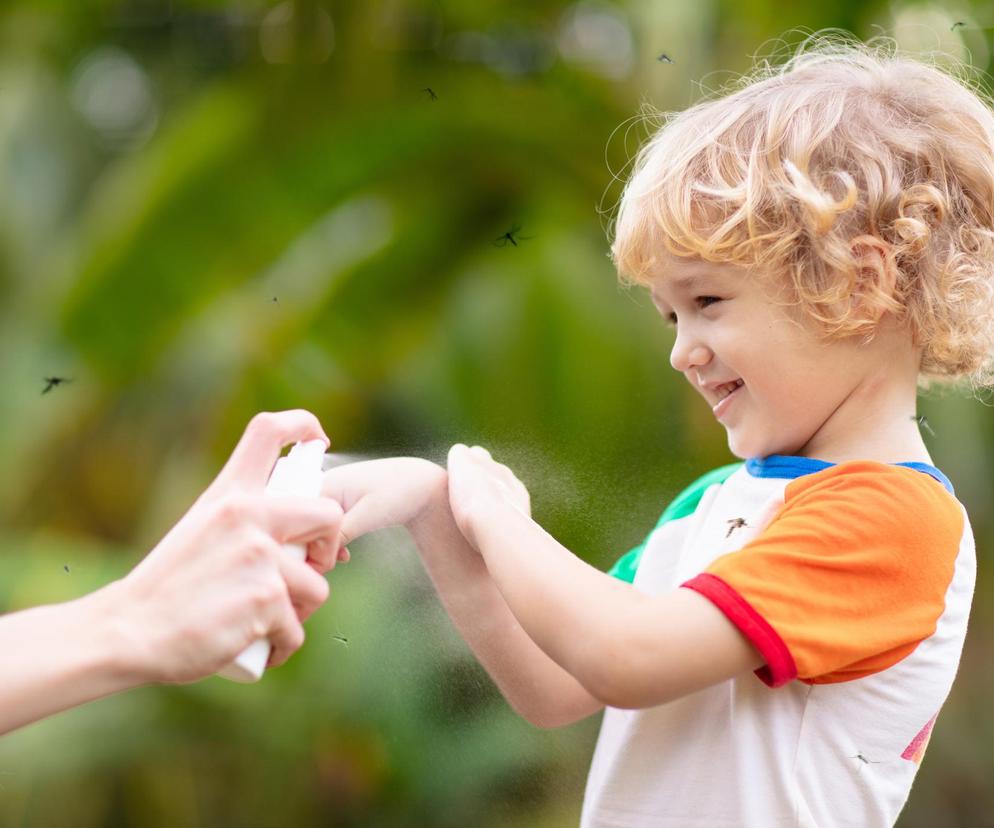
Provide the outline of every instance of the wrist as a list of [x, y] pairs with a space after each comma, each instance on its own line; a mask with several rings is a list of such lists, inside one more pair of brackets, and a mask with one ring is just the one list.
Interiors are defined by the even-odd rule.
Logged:
[[145, 636], [141, 634], [140, 624], [133, 611], [136, 601], [129, 595], [127, 583], [122, 578], [78, 600], [81, 629], [87, 630], [91, 659], [94, 666], [116, 690], [128, 689], [156, 681], [147, 655], [148, 649]]
[[425, 525], [436, 525], [440, 519], [450, 518], [450, 511], [448, 499], [448, 475], [446, 469], [426, 459], [426, 484], [425, 493], [421, 506], [409, 519], [406, 524], [406, 528], [413, 534], [417, 534]]
[[492, 498], [484, 502], [478, 502], [469, 510], [465, 519], [467, 523], [466, 531], [472, 534], [474, 546], [483, 554], [492, 545], [502, 546], [508, 533], [519, 531], [529, 532], [538, 526], [531, 517], [513, 503], [505, 499]]
[[441, 556], [447, 558], [454, 554], [480, 560], [477, 550], [473, 547], [471, 538], [466, 536], [462, 527], [458, 524], [451, 508], [449, 496], [449, 476], [445, 468], [436, 465], [437, 473], [433, 475], [430, 491], [416, 517], [407, 523], [406, 527], [425, 561]]

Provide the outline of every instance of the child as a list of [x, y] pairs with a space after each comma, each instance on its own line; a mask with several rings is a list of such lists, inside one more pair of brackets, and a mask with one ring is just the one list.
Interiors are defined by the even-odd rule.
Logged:
[[975, 551], [969, 522], [948, 478], [932, 464], [915, 419], [917, 384], [968, 379], [978, 387], [991, 385], [994, 348], [994, 114], [967, 86], [931, 66], [862, 45], [820, 40], [779, 69], [765, 69], [739, 90], [671, 117], [644, 148], [622, 199], [612, 251], [622, 275], [649, 288], [660, 314], [677, 328], [670, 362], [704, 398], [727, 431], [730, 450], [745, 461], [711, 471], [675, 498], [645, 542], [603, 575], [569, 552], [529, 518], [529, 494], [515, 476], [480, 447], [453, 446], [446, 471], [412, 457], [363, 463], [328, 473], [325, 492], [341, 502], [348, 539], [394, 522], [408, 526], [452, 620], [515, 709], [539, 727], [559, 726], [605, 709], [582, 812], [584, 826], [893, 825], [904, 803], [960, 659], [974, 585]]

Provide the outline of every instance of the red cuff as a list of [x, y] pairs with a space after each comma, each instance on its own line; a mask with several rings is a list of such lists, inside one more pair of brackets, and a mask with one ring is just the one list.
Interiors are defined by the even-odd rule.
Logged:
[[755, 671], [757, 677], [770, 687], [779, 687], [798, 677], [796, 665], [784, 641], [759, 613], [738, 593], [722, 579], [709, 573], [703, 573], [680, 585], [700, 593], [714, 603], [758, 650], [767, 664]]

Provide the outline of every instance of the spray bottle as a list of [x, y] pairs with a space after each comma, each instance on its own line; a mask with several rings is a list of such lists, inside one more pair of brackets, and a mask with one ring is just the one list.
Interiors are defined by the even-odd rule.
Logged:
[[[287, 455], [278, 460], [271, 474], [265, 490], [267, 496], [293, 496], [316, 497], [320, 495], [322, 484], [325, 444], [319, 440], [296, 443]], [[238, 682], [254, 682], [261, 678], [270, 655], [271, 645], [267, 639], [259, 639], [251, 644], [232, 662], [219, 672], [221, 676]], [[306, 547], [298, 544], [284, 544], [284, 551], [302, 561], [306, 559]]]

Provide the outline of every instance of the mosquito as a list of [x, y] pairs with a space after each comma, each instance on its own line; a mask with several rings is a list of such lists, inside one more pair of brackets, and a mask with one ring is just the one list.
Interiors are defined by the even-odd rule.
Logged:
[[348, 639], [344, 636], [333, 634], [331, 637], [336, 640], [339, 641], [348, 647]]
[[517, 248], [518, 242], [532, 238], [518, 235], [521, 229], [521, 225], [514, 223], [510, 229], [501, 236], [493, 241], [493, 244], [498, 247], [504, 247], [509, 243]]
[[71, 378], [52, 376], [54, 377], [44, 377], [43, 379], [46, 384], [46, 386], [42, 392], [43, 395], [48, 393], [55, 387], [64, 383], [69, 383], [73, 381]]
[[911, 415], [911, 419], [916, 421], [918, 425], [924, 428], [930, 435], [934, 437], [935, 433], [931, 427], [927, 419], [924, 415], [919, 416], [915, 415]]
[[868, 764], [877, 764], [882, 763], [878, 760], [870, 760], [861, 753], [857, 753], [857, 754], [847, 758], [854, 759], [858, 759], [861, 763], [859, 770], [861, 772], [864, 766]]
[[950, 27], [950, 31], [955, 31], [957, 28], [966, 27], [967, 23], [964, 21], [957, 21]]
[[656, 58], [658, 62], [665, 63], [671, 63], [675, 62], [664, 52], [659, 54]]
[[421, 90], [429, 97], [432, 102], [437, 101], [438, 97], [437, 95], [431, 87], [426, 87]]
[[68, 564], [64, 564], [63, 568], [66, 573], [70, 573], [70, 568]]
[[733, 531], [740, 528], [747, 527], [746, 519], [740, 518], [734, 518], [727, 521], [729, 528], [725, 538], [730, 537]]

